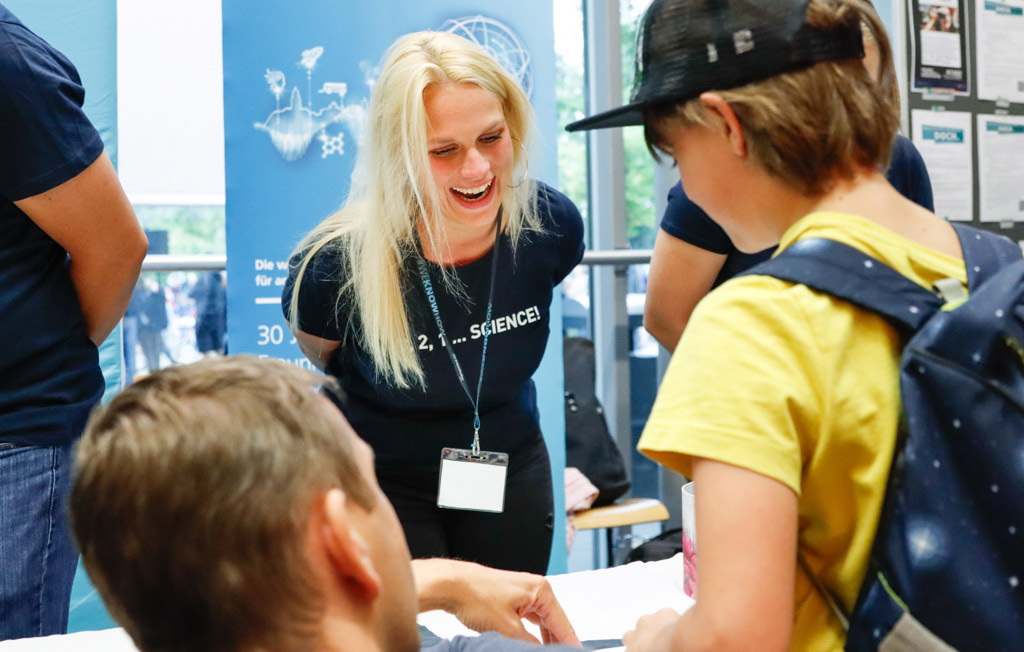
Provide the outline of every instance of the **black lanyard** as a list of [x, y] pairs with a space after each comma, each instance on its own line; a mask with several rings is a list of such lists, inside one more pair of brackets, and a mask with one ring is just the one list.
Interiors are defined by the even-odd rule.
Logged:
[[488, 339], [492, 329], [491, 324], [494, 291], [499, 251], [501, 228], [502, 206], [499, 207], [495, 221], [496, 233], [492, 264], [489, 293], [485, 321], [483, 327], [483, 344], [480, 369], [475, 400], [471, 393], [460, 365], [445, 332], [424, 258], [420, 249], [417, 262], [422, 283], [439, 331], [442, 345], [446, 348], [460, 383], [474, 410], [474, 435], [472, 449], [474, 455], [480, 455], [479, 434], [480, 426], [479, 401], [485, 367]]

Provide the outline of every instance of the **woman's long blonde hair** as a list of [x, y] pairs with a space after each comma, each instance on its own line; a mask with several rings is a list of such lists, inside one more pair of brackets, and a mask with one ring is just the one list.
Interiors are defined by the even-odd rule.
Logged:
[[[423, 31], [402, 36], [388, 49], [371, 98], [364, 141], [357, 155], [350, 192], [342, 208], [319, 224], [298, 245], [292, 255], [300, 258], [289, 310], [291, 330], [299, 330], [299, 292], [311, 259], [328, 245], [332, 246], [320, 255], [336, 256], [342, 285], [335, 306], [347, 303], [352, 306], [343, 340], [353, 335], [372, 357], [378, 378], [401, 388], [425, 383], [413, 342], [402, 286], [403, 269], [417, 256], [417, 221], [433, 252], [449, 250], [441, 212], [441, 200], [430, 170], [427, 139], [428, 122], [423, 95], [432, 85], [470, 83], [492, 92], [501, 103], [513, 146], [512, 169], [501, 200], [507, 232], [514, 249], [524, 231], [540, 231], [535, 184], [527, 179], [529, 146], [535, 131], [534, 118], [528, 99], [516, 80], [480, 46], [452, 33]], [[442, 266], [443, 283], [453, 292], [462, 292], [457, 280]], [[516, 188], [509, 184], [524, 179]]]

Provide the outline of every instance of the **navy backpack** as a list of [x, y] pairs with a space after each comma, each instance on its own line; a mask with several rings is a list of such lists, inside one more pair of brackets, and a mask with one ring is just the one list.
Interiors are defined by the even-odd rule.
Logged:
[[942, 282], [934, 294], [909, 280], [888, 266], [845, 244], [825, 239], [800, 240], [773, 259], [747, 271], [805, 285], [884, 316], [903, 336], [904, 347], [900, 364], [901, 424], [870, 565], [852, 615], [847, 616], [811, 573], [811, 579], [847, 629], [846, 651], [877, 650], [987, 652], [1024, 650], [1024, 262], [1020, 248], [1006, 237], [956, 224], [968, 273], [969, 300], [958, 282]]

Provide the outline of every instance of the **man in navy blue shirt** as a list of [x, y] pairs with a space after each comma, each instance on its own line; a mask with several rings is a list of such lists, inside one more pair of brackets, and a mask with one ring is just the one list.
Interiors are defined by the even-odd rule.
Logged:
[[0, 4], [0, 343], [0, 640], [65, 632], [70, 592], [77, 558], [64, 515], [70, 479], [70, 448], [104, 389], [96, 349], [113, 329], [126, 308], [148, 246], [97, 132], [82, 112], [84, 90], [74, 66]]

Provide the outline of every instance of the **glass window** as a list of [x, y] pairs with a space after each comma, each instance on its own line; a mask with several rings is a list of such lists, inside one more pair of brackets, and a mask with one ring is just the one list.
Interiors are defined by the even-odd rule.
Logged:
[[[577, 205], [583, 215], [585, 234], [590, 233], [587, 163], [587, 141], [585, 132], [568, 133], [564, 126], [585, 116], [584, 31], [582, 0], [559, 0], [554, 3], [554, 23], [560, 27], [555, 32], [555, 47], [557, 62], [556, 98], [557, 108], [559, 188]], [[590, 295], [589, 267], [580, 265], [562, 283], [563, 303], [563, 331], [566, 336], [590, 338]]]
[[[653, 188], [654, 189], [653, 162], [645, 144], [642, 126], [623, 128], [625, 165], [626, 211], [627, 239], [632, 249], [649, 249], [653, 247], [657, 224], [654, 212]], [[637, 30], [643, 13], [651, 0], [620, 0], [620, 9], [623, 94], [623, 103], [629, 102], [634, 79], [634, 60]]]
[[[137, 285], [124, 321], [124, 335], [126, 378], [133, 378], [170, 365], [191, 362], [210, 352], [226, 353], [226, 276], [224, 270], [208, 271], [171, 270], [143, 273]], [[225, 222], [223, 206], [135, 206], [136, 213], [150, 241], [149, 255], [225, 254]]]
[[[588, 158], [586, 133], [565, 133], [565, 125], [584, 116], [587, 93], [584, 48], [584, 7], [578, 2], [555, 2], [556, 22], [561, 28], [556, 32], [555, 45], [558, 61], [558, 113], [559, 127], [558, 156], [561, 187], [580, 207], [586, 217], [588, 237], [593, 230], [593, 215], [587, 216], [588, 186]], [[629, 397], [629, 434], [634, 447], [648, 416], [656, 390], [658, 345], [642, 326], [644, 301], [649, 264], [636, 264], [626, 268], [626, 325], [630, 334], [625, 350], [615, 354], [629, 359], [629, 386], [616, 388], [617, 401]], [[652, 249], [660, 218], [656, 213], [654, 164], [645, 144], [642, 126], [623, 128], [625, 184], [625, 215], [613, 215], [610, 219], [625, 219], [627, 248]], [[594, 337], [591, 285], [598, 280], [591, 266], [581, 264], [563, 283], [563, 333], [568, 336]], [[633, 82], [636, 29], [650, 0], [619, 0], [622, 78], [622, 102], [628, 102]], [[658, 467], [634, 451], [630, 454], [633, 478], [633, 496], [658, 496], [660, 492]], [[585, 0], [587, 13], [592, 10], [593, 0]], [[609, 156], [608, 152], [595, 152], [596, 156]], [[599, 346], [596, 350], [599, 356], [604, 349]]]

